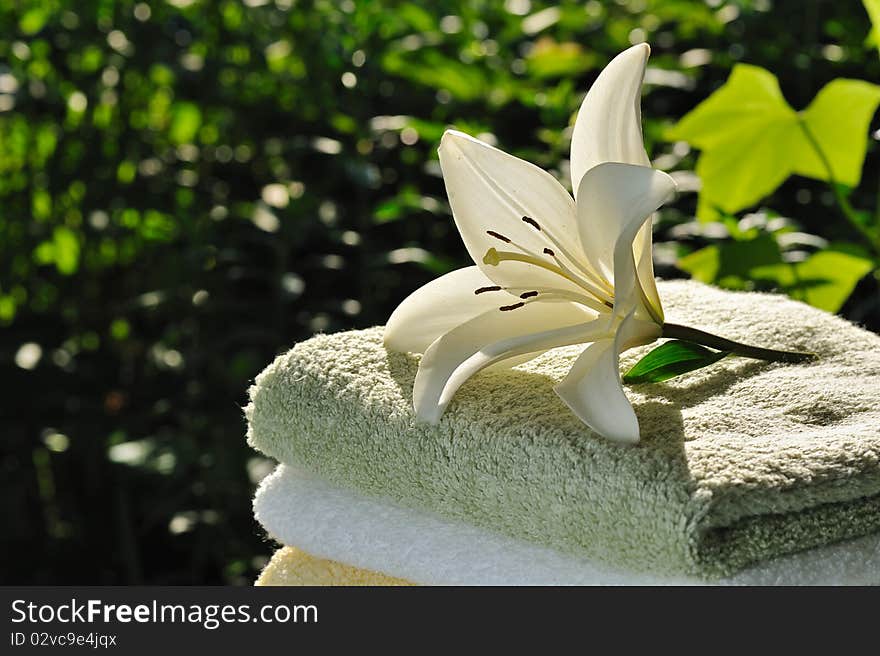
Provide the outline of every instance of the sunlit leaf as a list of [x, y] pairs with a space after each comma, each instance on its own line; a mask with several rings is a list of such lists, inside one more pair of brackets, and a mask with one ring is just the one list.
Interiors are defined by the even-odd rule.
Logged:
[[797, 116], [784, 99], [775, 76], [763, 69], [748, 65], [737, 65], [727, 83], [689, 113], [666, 135], [668, 139], [687, 141], [702, 149], [696, 170], [702, 181], [701, 195], [713, 204], [731, 213], [753, 204], [771, 192], [789, 176], [791, 169], [788, 154], [803, 136], [797, 124]]
[[39, 32], [45, 25], [49, 17], [49, 9], [39, 6], [30, 9], [23, 14], [19, 21], [19, 28], [25, 35], [33, 35]]
[[592, 68], [596, 63], [596, 56], [592, 53], [588, 53], [576, 42], [566, 42], [560, 43], [548, 37], [543, 37], [537, 41], [528, 54], [526, 60], [529, 74], [536, 78], [569, 77], [576, 76]]
[[436, 19], [432, 13], [419, 6], [415, 3], [407, 2], [396, 8], [395, 12], [400, 18], [404, 20], [413, 28], [418, 31], [427, 32], [436, 28]]
[[730, 352], [720, 351], [714, 351], [695, 343], [681, 340], [671, 340], [654, 349], [645, 356], [623, 376], [623, 381], [630, 384], [661, 382], [715, 363], [727, 356]]
[[[822, 88], [802, 115], [802, 120], [818, 142], [832, 170], [834, 181], [855, 188], [860, 184], [861, 171], [867, 148], [869, 124], [880, 102], [880, 87], [863, 81], [840, 78], [832, 81]], [[799, 141], [797, 150], [791, 154], [794, 173], [821, 180], [829, 180], [828, 171], [811, 144]]]
[[122, 318], [116, 318], [111, 322], [110, 329], [110, 333], [113, 338], [120, 341], [126, 339], [130, 333], [130, 326], [129, 322]]
[[791, 296], [824, 310], [835, 313], [842, 307], [859, 281], [874, 269], [874, 261], [855, 248], [833, 247], [813, 254], [802, 262], [759, 267], [752, 270], [750, 275], [757, 280], [770, 280]]
[[117, 178], [120, 183], [125, 184], [129, 184], [134, 181], [137, 171], [135, 163], [124, 159], [117, 167]]
[[869, 16], [872, 25], [871, 32], [871, 36], [874, 44], [880, 51], [880, 0], [863, 0], [863, 4]]
[[66, 275], [70, 275], [76, 272], [79, 266], [80, 252], [79, 240], [74, 232], [65, 226], [57, 226], [53, 231], [51, 239], [44, 241], [37, 245], [33, 252], [34, 260], [39, 264], [45, 265], [54, 264], [59, 273]]
[[50, 239], [39, 243], [34, 249], [33, 253], [34, 261], [42, 265], [50, 264], [54, 262], [54, 244]]
[[[772, 192], [793, 172], [825, 181], [832, 179], [849, 186], [858, 184], [867, 144], [867, 126], [880, 100], [880, 87], [862, 81], [838, 79], [824, 87], [804, 112], [797, 113], [788, 105], [773, 74], [759, 67], [741, 64], [736, 66], [725, 84], [688, 114], [666, 134], [668, 139], [688, 141], [703, 150], [695, 170], [702, 180], [701, 201], [703, 208], [714, 206], [731, 213], [752, 205]], [[832, 176], [822, 161], [814, 138], [832, 168]]]
[[385, 200], [376, 207], [373, 212], [373, 222], [378, 224], [391, 222], [402, 218], [414, 212], [420, 211], [424, 209], [424, 201], [422, 196], [412, 187], [409, 186], [402, 189], [398, 194], [391, 198]]
[[407, 118], [407, 125], [415, 129], [423, 140], [431, 142], [438, 142], [446, 128], [445, 124], [441, 122], [432, 121], [411, 117]]
[[16, 303], [14, 297], [11, 295], [0, 295], [0, 321], [9, 322], [14, 318], [16, 311]]
[[781, 251], [773, 234], [761, 233], [756, 238], [739, 241], [727, 241], [708, 246], [680, 258], [677, 264], [679, 268], [691, 274], [694, 279], [707, 283], [717, 283], [730, 288], [742, 288], [745, 281], [754, 278], [754, 272], [757, 268], [777, 265], [782, 263]]
[[171, 121], [169, 129], [169, 139], [176, 144], [182, 144], [191, 143], [194, 139], [202, 123], [202, 116], [201, 111], [196, 104], [188, 102], [177, 102], [172, 107]]
[[147, 210], [143, 215], [142, 220], [139, 225], [139, 232], [147, 241], [168, 241], [174, 237], [176, 233], [176, 226], [173, 220], [170, 216], [154, 210]]
[[57, 226], [53, 233], [54, 259], [57, 270], [64, 275], [70, 275], [76, 272], [79, 264], [80, 248], [79, 242], [76, 235], [70, 229], [63, 226]]
[[379, 204], [373, 211], [373, 221], [380, 224], [396, 220], [402, 217], [405, 209], [404, 205], [394, 199], [390, 199]]
[[423, 49], [415, 51], [393, 51], [386, 54], [381, 63], [387, 72], [403, 77], [413, 82], [449, 92], [452, 96], [465, 101], [475, 100], [487, 93], [490, 84], [486, 74], [486, 69], [465, 64], [457, 60], [446, 57], [437, 50], [429, 49]]
[[91, 45], [84, 48], [80, 54], [79, 61], [79, 68], [84, 72], [93, 72], [99, 69], [104, 59], [104, 53], [98, 46]]
[[34, 217], [39, 220], [47, 219], [51, 216], [53, 203], [51, 195], [44, 189], [34, 190], [32, 197], [32, 210]]

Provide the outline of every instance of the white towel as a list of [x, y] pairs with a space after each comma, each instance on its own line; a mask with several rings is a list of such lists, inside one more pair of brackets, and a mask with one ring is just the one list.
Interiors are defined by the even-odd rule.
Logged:
[[[423, 584], [470, 585], [656, 585], [670, 584], [699, 585], [707, 582], [684, 577], [670, 578], [615, 569], [423, 511], [406, 508], [339, 487], [290, 466], [281, 465], [262, 483], [253, 502], [256, 517], [272, 537], [283, 544], [295, 546], [315, 556]], [[869, 536], [783, 557], [754, 566], [717, 583], [727, 585], [880, 585], [880, 533]]]

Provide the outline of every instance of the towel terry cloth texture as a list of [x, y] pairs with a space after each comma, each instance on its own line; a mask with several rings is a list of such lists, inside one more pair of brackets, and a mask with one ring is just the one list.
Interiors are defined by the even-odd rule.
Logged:
[[[554, 350], [511, 370], [486, 370], [462, 386], [438, 426], [414, 421], [410, 394], [419, 356], [385, 351], [381, 328], [315, 336], [277, 358], [256, 380], [247, 409], [249, 444], [283, 463], [295, 464], [337, 485], [557, 550], [566, 554], [634, 571], [713, 578], [729, 576], [752, 562], [880, 531], [880, 338], [839, 318], [781, 296], [723, 291], [690, 281], [659, 282], [668, 320], [760, 346], [816, 352], [817, 363], [784, 366], [734, 357], [666, 383], [627, 387], [641, 426], [642, 441], [634, 447], [612, 443], [593, 434], [570, 413], [552, 390], [579, 352], [577, 347]], [[651, 347], [626, 352], [621, 368], [630, 366]]]
[[312, 556], [294, 547], [281, 547], [272, 557], [254, 584], [258, 586], [392, 586], [413, 585], [406, 581], [367, 570], [356, 568], [340, 563]]
[[[281, 548], [261, 578], [262, 583], [287, 584], [359, 584], [402, 579], [432, 585], [700, 585], [703, 580], [682, 575], [667, 577], [611, 567], [454, 520], [445, 519], [433, 513], [411, 509], [332, 484], [296, 468], [282, 465], [260, 485], [254, 501], [255, 515], [271, 537], [281, 543], [298, 545], [304, 551]], [[880, 532], [867, 536], [772, 559], [747, 568], [728, 578], [713, 581], [725, 585], [880, 585]], [[373, 572], [387, 572], [401, 578], [389, 579]]]

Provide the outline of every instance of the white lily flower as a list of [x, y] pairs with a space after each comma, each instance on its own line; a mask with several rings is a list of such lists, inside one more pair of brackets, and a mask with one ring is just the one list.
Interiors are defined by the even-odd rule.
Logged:
[[653, 342], [662, 334], [663, 312], [654, 279], [651, 255], [651, 214], [675, 194], [673, 178], [650, 167], [641, 133], [640, 90], [650, 49], [644, 43], [624, 51], [605, 67], [582, 103], [574, 128], [571, 150], [571, 173], [575, 199], [548, 172], [457, 131], [446, 131], [438, 153], [456, 225], [476, 266], [460, 269], [432, 281], [405, 299], [386, 323], [385, 344], [390, 350], [423, 353], [414, 385], [413, 402], [418, 418], [437, 423], [458, 388], [472, 375], [496, 362], [510, 367], [550, 349], [575, 344], [588, 344], [555, 391], [577, 416], [594, 431], [614, 441], [632, 443], [639, 441], [639, 423], [621, 385], [618, 354], [629, 348]]

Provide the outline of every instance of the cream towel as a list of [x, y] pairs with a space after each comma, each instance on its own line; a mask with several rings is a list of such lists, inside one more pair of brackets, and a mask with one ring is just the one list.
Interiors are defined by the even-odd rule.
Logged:
[[274, 554], [256, 582], [256, 586], [389, 586], [412, 585], [408, 582], [378, 573], [353, 567], [329, 560], [317, 558], [293, 547], [283, 547]]

